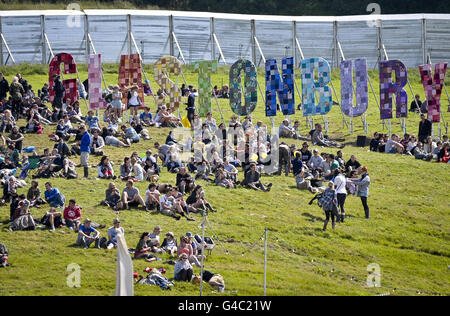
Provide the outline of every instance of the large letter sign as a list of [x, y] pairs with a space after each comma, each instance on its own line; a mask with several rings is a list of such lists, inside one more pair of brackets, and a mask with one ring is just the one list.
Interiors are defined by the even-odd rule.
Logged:
[[88, 73], [89, 95], [89, 99], [90, 109], [96, 110], [100, 109], [104, 109], [107, 107], [107, 103], [102, 97], [102, 91], [101, 74], [102, 70], [101, 65], [101, 53], [96, 55], [89, 55]]
[[[392, 99], [392, 95], [396, 94], [396, 118], [406, 118], [408, 110], [408, 99], [406, 91], [402, 88], [407, 84], [407, 70], [405, 65], [400, 60], [391, 60], [387, 61], [382, 61], [379, 63], [380, 75], [380, 116], [382, 120], [393, 118], [392, 112], [393, 110]], [[396, 80], [394, 84], [392, 81], [392, 71], [395, 71], [396, 75]]]
[[341, 109], [344, 114], [350, 117], [356, 117], [360, 116], [366, 112], [368, 107], [368, 76], [366, 59], [355, 59], [356, 79], [356, 107], [353, 106], [353, 102], [354, 98], [353, 93], [353, 64], [351, 60], [342, 61], [340, 65], [341, 87]]
[[[230, 106], [234, 113], [240, 116], [250, 115], [256, 107], [257, 103], [257, 73], [255, 65], [251, 61], [244, 59], [240, 59], [231, 66], [229, 74], [230, 84]], [[241, 73], [243, 70], [245, 74], [244, 87], [245, 105], [242, 107], [241, 77]]]
[[122, 102], [127, 105], [127, 89], [132, 85], [137, 85], [138, 89], [139, 97], [141, 101], [141, 106], [145, 106], [144, 96], [142, 76], [141, 65], [140, 61], [139, 54], [134, 54], [130, 55], [121, 55], [119, 70], [119, 85], [122, 92]]
[[[65, 53], [61, 53], [54, 56], [51, 61], [49, 67], [49, 98], [50, 102], [53, 102], [55, 96], [53, 75], [60, 75], [61, 73], [60, 66], [62, 62], [64, 65], [64, 74], [76, 74], [77, 70], [76, 63], [72, 55]], [[70, 98], [72, 102], [78, 100], [78, 94], [77, 83], [76, 79], [67, 79], [62, 81], [65, 91], [64, 99]]]
[[161, 58], [156, 62], [154, 70], [154, 77], [157, 84], [169, 94], [170, 100], [166, 105], [169, 109], [177, 110], [182, 102], [181, 89], [172, 81], [168, 77], [168, 75], [175, 75], [177, 76], [181, 74], [181, 65], [180, 61], [176, 58], [172, 56], [167, 56]]
[[217, 59], [212, 61], [202, 61], [194, 63], [194, 68], [198, 70], [198, 90], [199, 94], [198, 103], [198, 112], [200, 117], [206, 117], [206, 113], [211, 112], [211, 77], [211, 73], [217, 72], [218, 63]]
[[[325, 115], [331, 110], [332, 104], [331, 88], [327, 85], [331, 82], [331, 69], [329, 64], [324, 58], [313, 58], [302, 60], [301, 64], [302, 92], [303, 101], [302, 104], [303, 116], [318, 115]], [[316, 90], [319, 94], [319, 102], [316, 106], [315, 95]], [[318, 81], [314, 81], [314, 72], [317, 68], [318, 74]]]
[[433, 123], [440, 123], [440, 115], [441, 111], [440, 106], [440, 99], [445, 78], [446, 75], [447, 63], [439, 63], [435, 65], [435, 69], [434, 76], [432, 74], [432, 66], [429, 64], [419, 66], [421, 77], [422, 82], [425, 90], [427, 102], [428, 110], [428, 118], [431, 118]]
[[284, 115], [291, 115], [295, 114], [294, 78], [294, 70], [293, 57], [289, 58], [284, 58], [282, 61], [282, 72], [283, 80], [282, 82], [278, 69], [276, 59], [270, 59], [266, 61], [266, 116], [276, 116], [277, 106], [277, 93], [279, 99], [282, 111]]

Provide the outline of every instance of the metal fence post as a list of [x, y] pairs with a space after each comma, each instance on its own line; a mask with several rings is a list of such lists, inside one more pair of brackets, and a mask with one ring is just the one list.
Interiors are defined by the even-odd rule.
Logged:
[[423, 63], [426, 64], [427, 62], [427, 54], [426, 39], [427, 41], [426, 34], [427, 36], [426, 31], [426, 20], [424, 17], [422, 20], [422, 45]]
[[214, 22], [214, 17], [211, 17], [210, 20], [210, 32], [211, 50], [211, 60], [212, 60], [216, 59], [215, 42], [214, 36], [215, 32]]
[[174, 26], [173, 15], [170, 15], [169, 18], [169, 30], [170, 48], [170, 54], [171, 56], [175, 56], [174, 49], [174, 40], [173, 36], [174, 30]]
[[[380, 19], [378, 24], [377, 22], [377, 39], [378, 57], [378, 61], [382, 61], [383, 60], [382, 53], [382, 23]], [[375, 69], [377, 66], [378, 65], [375, 65]]]
[[296, 21], [293, 21], [292, 28], [293, 26], [292, 33], [292, 52], [294, 60], [294, 68], [297, 62], [297, 53], [296, 44], [297, 32], [296, 28], [297, 24]]
[[41, 36], [41, 42], [42, 64], [46, 64], [47, 60], [46, 51], [45, 32], [45, 16], [43, 15], [40, 16]]
[[86, 63], [89, 63], [90, 47], [89, 27], [89, 25], [88, 16], [89, 15], [85, 14], [84, 19], [84, 23], [85, 41], [85, 51]]
[[256, 41], [255, 43], [256, 31], [255, 20], [252, 19], [250, 22], [251, 24], [251, 41], [252, 59], [253, 62], [256, 66], [257, 61], [256, 60]]
[[131, 55], [132, 53], [132, 40], [131, 36], [132, 28], [131, 20], [131, 16], [129, 13], [127, 16], [127, 22], [128, 40], [128, 54]]
[[339, 66], [339, 62], [338, 43], [338, 23], [339, 22], [335, 21], [333, 23], [333, 35], [334, 41], [333, 45], [334, 47], [333, 54], [334, 64], [334, 68], [338, 68]]

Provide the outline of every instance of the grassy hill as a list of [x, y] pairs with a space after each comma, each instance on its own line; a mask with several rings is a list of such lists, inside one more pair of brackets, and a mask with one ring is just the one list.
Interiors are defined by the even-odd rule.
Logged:
[[[267, 295], [372, 295], [389, 293], [393, 295], [449, 294], [450, 290], [450, 216], [449, 165], [418, 161], [411, 157], [368, 152], [368, 148], [358, 148], [353, 145], [357, 135], [364, 135], [361, 120], [355, 119], [355, 131], [352, 136], [343, 125], [339, 107], [334, 107], [328, 116], [330, 138], [344, 138], [347, 145], [343, 151], [347, 160], [353, 153], [360, 162], [368, 167], [372, 182], [369, 203], [372, 219], [365, 220], [360, 200], [352, 196], [347, 199], [346, 209], [349, 215], [346, 223], [337, 225], [336, 231], [321, 232], [323, 213], [316, 205], [307, 205], [312, 196], [309, 192], [297, 191], [293, 176], [264, 177], [262, 181], [274, 183], [271, 193], [255, 192], [241, 188], [228, 190], [204, 183], [207, 198], [219, 211], [208, 216], [213, 232], [221, 242], [205, 260], [206, 269], [222, 274], [226, 282], [225, 295], [263, 295], [264, 242], [262, 238], [265, 226], [269, 229]], [[52, 233], [46, 230], [10, 233], [5, 226], [0, 226], [0, 241], [9, 247], [11, 267], [0, 270], [0, 295], [113, 295], [115, 283], [116, 251], [85, 249], [73, 247], [77, 236], [65, 229]], [[104, 195], [108, 182], [103, 180], [75, 180], [51, 179], [52, 183], [64, 193], [67, 199], [75, 198], [83, 208], [83, 216], [109, 227], [116, 216], [110, 209], [98, 206]], [[137, 210], [120, 212], [120, 216], [129, 247], [135, 247], [142, 232], [152, 230], [155, 225], [161, 225], [164, 234], [171, 230], [178, 237], [187, 232], [201, 233], [201, 217], [197, 214], [195, 222], [179, 221], [160, 215], [153, 215]], [[154, 140], [140, 142], [128, 150], [108, 147], [105, 152], [114, 160], [116, 173], [123, 158], [135, 150], [141, 154], [153, 146], [154, 141], [164, 141], [170, 129], [151, 128], [150, 133]], [[8, 79], [17, 72], [22, 72], [36, 92], [47, 79], [46, 66], [21, 65], [0, 68]], [[177, 283], [171, 291], [164, 292], [157, 287], [140, 285], [135, 287], [136, 295], [199, 295], [199, 285]], [[43, 135], [26, 135], [25, 146], [34, 145], [41, 152], [43, 148], [53, 146], [46, 135], [54, 132], [54, 127], [45, 127]], [[367, 114], [370, 135], [383, 130], [374, 98], [370, 93], [370, 105]], [[81, 288], [68, 288], [66, 266], [74, 262], [81, 266]], [[371, 262], [381, 266], [381, 288], [368, 288], [366, 284], [368, 273], [366, 269]], [[135, 271], [141, 273], [145, 267], [166, 267], [169, 278], [173, 278], [173, 266], [164, 265], [160, 262], [148, 264], [140, 260], [134, 262]], [[424, 98], [424, 93], [417, 70], [410, 68], [409, 73], [413, 89]], [[117, 82], [118, 65], [104, 65], [106, 81], [109, 85]], [[228, 83], [228, 67], [222, 67], [212, 76], [214, 84]], [[266, 117], [261, 97], [252, 118], [271, 125]], [[419, 120], [418, 115], [411, 115], [407, 120], [408, 133], [417, 133]], [[187, 68], [183, 68], [188, 83], [197, 86], [197, 75]], [[227, 123], [232, 113], [227, 100], [219, 100]], [[295, 119], [300, 119], [303, 135], [310, 131], [300, 113], [295, 113]], [[174, 183], [176, 178], [164, 170], [160, 181]], [[0, 222], [9, 218], [9, 207], [0, 207]], [[378, 71], [371, 71], [370, 76], [378, 94]], [[333, 72], [333, 81], [340, 97], [339, 72]], [[393, 119], [392, 125], [393, 132], [402, 133], [399, 120]], [[146, 73], [155, 88], [151, 65], [146, 65]], [[80, 75], [83, 81], [87, 76], [86, 65], [79, 65]], [[45, 208], [32, 210], [34, 217], [41, 217], [46, 212]], [[213, 102], [214, 118], [221, 121], [217, 105]], [[264, 90], [264, 71], [259, 69], [259, 82]], [[137, 183], [141, 193], [145, 191], [148, 183]], [[206, 285], [204, 293], [208, 295], [218, 295]], [[155, 108], [153, 100], [146, 99], [153, 112]], [[336, 149], [318, 148], [322, 151], [336, 153]], [[91, 156], [90, 162], [94, 165], [100, 160]], [[277, 115], [276, 128], [284, 117]], [[445, 120], [450, 121], [450, 113], [444, 112]], [[211, 229], [207, 228], [207, 236], [213, 236]], [[41, 191], [46, 180], [40, 179]], [[121, 190], [125, 184], [116, 181]], [[91, 169], [91, 175], [96, 175], [96, 169]], [[444, 111], [448, 102], [442, 101]], [[289, 144], [302, 142], [288, 140]], [[82, 101], [81, 110], [87, 109]], [[299, 73], [296, 82], [300, 84]]]

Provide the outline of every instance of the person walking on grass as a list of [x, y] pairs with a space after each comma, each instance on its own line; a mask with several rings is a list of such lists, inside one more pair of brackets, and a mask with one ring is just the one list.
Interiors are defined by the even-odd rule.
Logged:
[[347, 196], [346, 183], [347, 181], [343, 171], [340, 167], [334, 171], [335, 178], [334, 179], [334, 183], [336, 191], [337, 197], [337, 203], [340, 210], [340, 215], [338, 215], [337, 223], [338, 222], [344, 222], [345, 214], [345, 209], [344, 207]]
[[[361, 169], [361, 173], [362, 175], [360, 179], [354, 179], [348, 180], [352, 183], [353, 183], [357, 185], [357, 196], [361, 198], [361, 200], [364, 210], [365, 214], [365, 218], [368, 219], [370, 218], [369, 209], [369, 205], [368, 207], [367, 201], [369, 194], [369, 186], [371, 183], [367, 168], [368, 167], [364, 166]], [[354, 176], [357, 177], [357, 175]]]
[[84, 169], [84, 177], [87, 178], [89, 177], [89, 167], [88, 163], [90, 152], [91, 137], [89, 133], [86, 129], [86, 125], [81, 125], [80, 128], [80, 134], [82, 135], [80, 145], [80, 149], [81, 153], [80, 158], [80, 164]]
[[336, 222], [335, 217], [337, 214], [336, 210], [337, 210], [336, 206], [337, 202], [336, 197], [336, 192], [334, 187], [334, 183], [330, 181], [328, 184], [328, 188], [325, 190], [321, 199], [320, 202], [325, 213], [326, 217], [323, 228], [323, 231], [327, 231], [326, 230], [331, 216], [332, 224], [332, 228], [335, 229], [335, 224]]

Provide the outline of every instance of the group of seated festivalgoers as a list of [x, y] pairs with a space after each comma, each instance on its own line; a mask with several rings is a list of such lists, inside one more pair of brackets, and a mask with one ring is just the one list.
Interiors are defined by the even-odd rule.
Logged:
[[[376, 132], [373, 136], [373, 138], [370, 143], [370, 151], [392, 154], [400, 154], [412, 156], [416, 159], [433, 162], [446, 163], [450, 163], [450, 143], [447, 135], [443, 135], [441, 139], [434, 139], [431, 135], [431, 128], [427, 134], [421, 134], [422, 130], [421, 128], [419, 131], [419, 136], [411, 134], [405, 133], [402, 138], [396, 134], [392, 134], [389, 138], [389, 135]], [[425, 119], [426, 123], [430, 121]]]
[[[64, 88], [58, 75], [54, 77], [54, 87], [47, 84], [36, 95], [26, 80], [18, 73], [9, 84], [0, 72], [0, 179], [3, 190], [0, 205], [9, 206], [8, 228], [11, 232], [46, 229], [51, 232], [67, 230], [69, 234], [74, 234], [73, 243], [80, 248], [114, 249], [118, 246], [119, 234], [124, 235], [127, 227], [122, 227], [120, 215], [131, 212], [176, 224], [182, 223], [196, 227], [202, 216], [221, 216], [227, 211], [218, 207], [211, 190], [222, 192], [240, 192], [244, 195], [256, 194], [269, 199], [281, 190], [269, 180], [285, 175], [287, 184], [292, 184], [296, 193], [312, 196], [311, 205], [315, 199], [325, 217], [323, 230], [327, 229], [330, 221], [333, 229], [351, 219], [345, 203], [350, 194], [360, 199], [365, 218], [369, 220], [369, 187], [371, 183], [368, 166], [355, 155], [344, 156], [344, 145], [329, 138], [318, 123], [305, 135], [300, 134], [300, 121], [284, 120], [275, 132], [279, 138], [269, 134], [267, 126], [261, 121], [254, 122], [250, 114], [241, 119], [235, 115], [217, 122], [211, 112], [201, 119], [195, 104], [198, 93], [194, 86], [182, 87], [182, 95], [187, 98], [185, 120], [179, 113], [183, 108], [172, 108], [164, 102], [167, 91], [160, 89], [154, 94], [148, 82], [144, 84], [145, 95], [153, 97], [154, 109], [139, 98], [138, 85], [122, 88], [115, 84], [102, 92], [108, 106], [101, 112], [89, 108], [84, 114], [79, 105], [89, 97], [89, 91], [80, 88], [80, 100], [73, 100], [64, 97]], [[165, 263], [174, 265], [174, 281], [199, 282], [194, 272], [206, 255], [199, 245], [195, 235], [187, 231], [178, 238], [170, 230], [160, 242], [162, 227], [156, 226], [152, 232], [141, 232], [136, 248], [129, 250], [134, 260], [159, 261], [163, 255], [171, 259]], [[446, 136], [437, 141], [432, 138], [428, 123], [422, 119], [418, 136], [405, 134], [403, 139], [394, 134], [390, 137], [376, 132], [370, 146], [370, 150], [395, 154], [406, 154], [422, 160], [449, 162], [450, 145]], [[113, 214], [108, 231], [95, 215], [87, 217], [86, 207], [76, 190], [84, 180], [95, 180], [95, 188], [101, 187], [101, 195], [90, 196], [98, 205], [99, 210], [107, 210]], [[226, 284], [220, 274], [205, 270], [203, 280], [222, 292]], [[229, 87], [224, 85], [221, 90], [214, 86], [212, 93], [216, 98], [229, 98]], [[43, 146], [36, 142], [38, 133], [50, 141]], [[294, 144], [288, 146], [287, 141], [301, 141], [301, 149]], [[36, 216], [38, 208], [46, 212], [44, 216]], [[180, 136], [178, 127], [185, 132]], [[71, 183], [67, 187], [60, 183]]]

